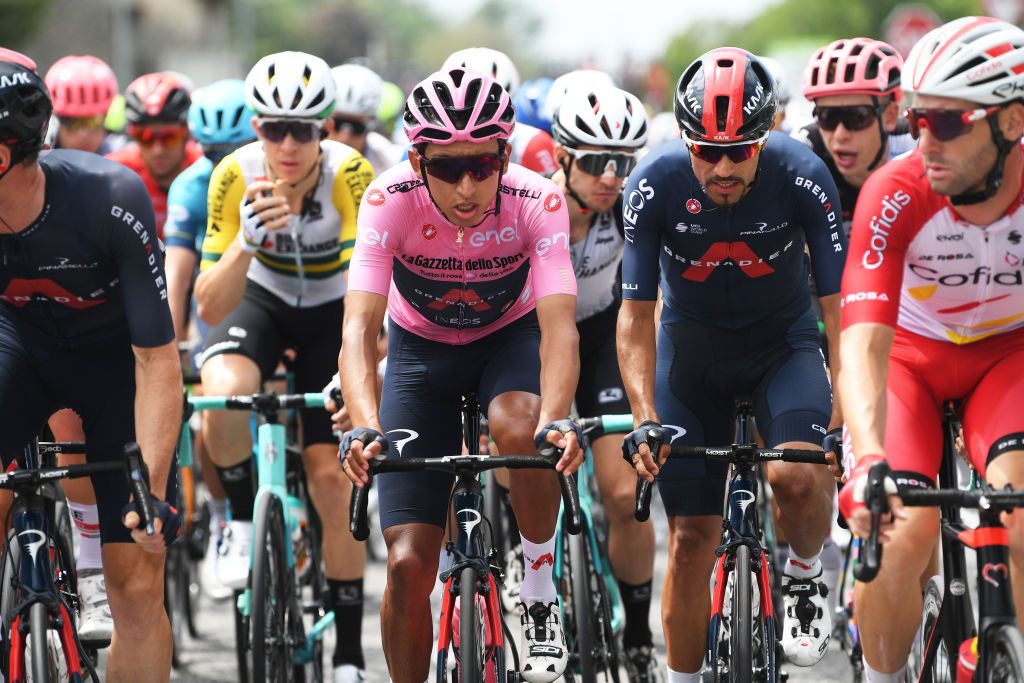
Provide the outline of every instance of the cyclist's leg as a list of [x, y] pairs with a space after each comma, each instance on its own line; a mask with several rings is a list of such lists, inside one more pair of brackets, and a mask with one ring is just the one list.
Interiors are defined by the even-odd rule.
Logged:
[[[620, 458], [623, 434], [608, 434], [591, 442], [595, 472], [602, 500], [609, 521], [608, 556], [619, 585], [626, 616], [623, 644], [627, 650], [652, 645], [652, 635], [649, 624], [649, 613], [651, 601], [655, 538], [653, 522], [637, 522], [633, 513], [635, 494], [635, 479], [632, 468]], [[630, 414], [630, 409], [619, 370], [615, 345], [615, 329], [618, 306], [579, 323], [581, 370], [576, 396], [577, 411], [582, 418], [606, 414]]]
[[[427, 678], [433, 632], [429, 596], [437, 578], [438, 552], [443, 534], [453, 478], [448, 474], [432, 472], [382, 474], [374, 479], [378, 489], [381, 523], [388, 548], [387, 579], [381, 609], [381, 628], [384, 650], [391, 678], [398, 683], [420, 683]], [[462, 440], [459, 407], [463, 370], [453, 363], [451, 348], [416, 336], [392, 324], [389, 331], [389, 352], [381, 404], [381, 421], [390, 443], [390, 457], [435, 457], [459, 452]]]
[[[975, 467], [996, 488], [1010, 485], [1017, 490], [1024, 489], [1024, 419], [1020, 407], [1024, 401], [1024, 344], [1018, 341], [1012, 345], [1002, 342], [1000, 354], [1006, 355], [986, 372], [984, 377], [964, 403], [964, 431], [967, 448]], [[1013, 513], [1002, 517], [1010, 532], [1011, 583], [1014, 588], [1014, 598], [1018, 624], [1024, 623], [1024, 511], [1018, 509]], [[1024, 334], [1015, 334], [1017, 338], [1024, 340]]]
[[[727, 466], [719, 461], [668, 460], [658, 476], [658, 489], [669, 517], [668, 564], [662, 593], [662, 615], [669, 671], [698, 677], [703, 659], [711, 601], [708, 585], [716, 557], [714, 552], [721, 539], [722, 514]], [[702, 338], [707, 330], [688, 321], [662, 325], [658, 334], [657, 384], [655, 390], [657, 411], [672, 443], [711, 446], [731, 443], [733, 426], [733, 398], [711, 388], [725, 371], [718, 362], [715, 343], [704, 344]]]
[[[855, 604], [865, 662], [874, 672], [897, 673], [905, 667], [913, 639], [919, 625], [922, 603], [921, 576], [928, 565], [938, 538], [938, 510], [931, 508], [906, 508], [907, 519], [896, 525], [884, 550], [885, 557], [878, 575], [873, 582], [866, 584], [858, 582], [855, 589]], [[885, 444], [886, 456], [897, 478], [911, 485], [921, 481], [933, 486], [942, 452], [941, 403], [908, 357], [916, 353], [912, 348], [900, 346], [898, 336], [889, 363]]]
[[[347, 665], [365, 669], [361, 642], [363, 609], [363, 582], [367, 544], [358, 541], [348, 532], [351, 485], [338, 464], [338, 439], [333, 435], [330, 414], [322, 409], [302, 410], [303, 457], [310, 497], [322, 522], [323, 533], [322, 544], [328, 588], [327, 608], [335, 613], [336, 642], [332, 665], [336, 668]], [[318, 306], [291, 312], [294, 324], [288, 326], [288, 335], [296, 344], [295, 380], [297, 393], [316, 392], [322, 388], [325, 379], [336, 371], [341, 340], [343, 305], [341, 299]]]

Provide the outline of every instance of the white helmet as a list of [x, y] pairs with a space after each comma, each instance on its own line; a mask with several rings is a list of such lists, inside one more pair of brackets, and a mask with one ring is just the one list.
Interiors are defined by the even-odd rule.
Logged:
[[575, 149], [582, 145], [592, 145], [606, 147], [640, 148], [647, 140], [648, 128], [646, 111], [637, 97], [623, 90], [607, 85], [590, 86], [577, 83], [566, 92], [552, 122], [552, 135], [562, 145]]
[[775, 91], [779, 102], [779, 107], [783, 107], [789, 102], [791, 95], [791, 91], [785, 78], [783, 69], [781, 64], [773, 58], [760, 56], [758, 57], [775, 81], [776, 87]]
[[1009, 23], [988, 17], [965, 17], [946, 24], [929, 32], [915, 45], [905, 63], [902, 73], [902, 87], [905, 92], [958, 99], [989, 105], [1008, 103], [1024, 96], [1024, 31]]
[[448, 71], [453, 68], [464, 67], [491, 76], [511, 95], [520, 85], [520, 75], [510, 58], [504, 53], [494, 49], [483, 47], [476, 47], [460, 50], [450, 55], [442, 65], [441, 71]]
[[268, 55], [259, 60], [250, 71], [245, 80], [246, 103], [259, 117], [287, 117], [323, 119], [330, 115], [335, 104], [336, 88], [327, 63], [319, 57], [301, 52], [288, 51]]
[[569, 72], [556, 78], [548, 92], [542, 111], [542, 117], [553, 122], [555, 113], [559, 107], [561, 101], [568, 89], [577, 84], [592, 86], [602, 85], [615, 86], [614, 81], [610, 75], [604, 72], [597, 70], [582, 69]]
[[330, 69], [337, 89], [337, 96], [334, 110], [334, 114], [343, 114], [353, 116], [376, 118], [382, 95], [383, 81], [381, 77], [369, 68], [356, 64], [344, 64]]
[[652, 149], [669, 140], [679, 141], [681, 137], [681, 132], [673, 111], [656, 113], [650, 120], [648, 141], [649, 145]]

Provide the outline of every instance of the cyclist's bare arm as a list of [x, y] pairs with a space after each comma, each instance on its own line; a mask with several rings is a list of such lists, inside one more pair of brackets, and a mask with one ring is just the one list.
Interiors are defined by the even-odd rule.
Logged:
[[[339, 369], [343, 399], [353, 426], [370, 428], [383, 433], [379, 415], [377, 363], [377, 335], [382, 326], [387, 305], [387, 298], [379, 294], [362, 291], [349, 291], [345, 298], [345, 313], [341, 351], [339, 357]], [[365, 461], [362, 444], [354, 441], [350, 455], [355, 461], [353, 468], [358, 476], [365, 473]], [[367, 447], [369, 457], [377, 454], [380, 448], [375, 442]]]
[[246, 253], [236, 242], [232, 242], [215, 265], [200, 273], [195, 284], [195, 294], [199, 316], [211, 326], [219, 324], [241, 301], [245, 290], [248, 270], [254, 255]]
[[[541, 409], [537, 431], [550, 422], [568, 417], [579, 379], [579, 338], [575, 320], [576, 296], [567, 294], [554, 294], [539, 299], [535, 305], [541, 334], [540, 345], [541, 374], [540, 378], [541, 394]], [[557, 469], [567, 475], [575, 471], [582, 458], [582, 451], [574, 437], [563, 437], [573, 441], [574, 446], [566, 449]]]
[[840, 309], [841, 293], [818, 298], [822, 309], [829, 354], [829, 369], [833, 391], [832, 415], [829, 426], [829, 430], [843, 426], [842, 402], [840, 398], [841, 388], [839, 384], [840, 369], [842, 365], [840, 346]]
[[164, 345], [150, 348], [133, 346], [136, 364], [136, 389], [135, 408], [136, 436], [149, 470], [153, 495], [161, 499], [165, 499], [169, 466], [179, 435], [182, 417], [182, 377], [176, 341], [172, 341]]
[[[617, 322], [616, 341], [619, 364], [625, 390], [629, 399], [635, 427], [645, 420], [660, 422], [655, 407], [656, 346], [656, 301], [634, 300], [622, 300]], [[658, 464], [653, 461], [646, 444], [639, 446], [641, 461], [637, 466], [638, 476], [652, 479], [659, 469]], [[670, 449], [666, 445], [658, 456], [661, 461]]]
[[880, 323], [857, 323], [843, 330], [840, 346], [841, 360], [843, 371], [840, 377], [842, 384], [840, 394], [843, 405], [843, 415], [857, 454], [869, 454], [884, 455], [884, 439], [886, 408], [886, 385], [888, 373], [888, 358], [895, 332], [894, 328]]

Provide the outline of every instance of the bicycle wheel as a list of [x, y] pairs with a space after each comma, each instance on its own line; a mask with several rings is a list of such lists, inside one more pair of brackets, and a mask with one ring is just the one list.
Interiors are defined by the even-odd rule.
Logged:
[[483, 615], [479, 613], [476, 597], [476, 570], [472, 567], [466, 567], [461, 571], [459, 584], [460, 616], [458, 658], [458, 683], [482, 683], [482, 665], [483, 659], [481, 649], [483, 645], [481, 638], [482, 621]]
[[165, 608], [170, 622], [172, 633], [172, 666], [176, 668], [180, 665], [180, 656], [182, 651], [184, 636], [188, 620], [188, 595], [190, 579], [188, 566], [187, 551], [182, 542], [169, 547], [166, 553], [165, 564]]
[[249, 683], [251, 667], [251, 646], [249, 640], [249, 630], [250, 618], [243, 615], [237, 607], [239, 597], [243, 595], [241, 591], [234, 591], [230, 603], [233, 609], [234, 617], [236, 652], [236, 659], [239, 683]]
[[736, 547], [731, 610], [730, 649], [730, 681], [737, 683], [749, 683], [752, 679], [752, 616], [750, 550], [748, 546], [740, 544]]
[[1024, 681], [1024, 638], [1021, 634], [1020, 630], [1010, 625], [1002, 624], [989, 630], [985, 642], [987, 650], [987, 661], [983, 680], [987, 683], [1019, 683]]
[[939, 618], [940, 611], [944, 597], [944, 582], [941, 576], [934, 576], [929, 581], [924, 592], [922, 610], [921, 625], [913, 641], [908, 661], [908, 671], [922, 672], [927, 657], [930, 642], [933, 651], [931, 662], [931, 680], [935, 683], [953, 683], [956, 679], [956, 668], [957, 654], [951, 657], [947, 649]]
[[31, 676], [31, 683], [53, 683], [57, 680], [58, 663], [54, 660], [55, 653], [51, 645], [49, 633], [49, 617], [46, 606], [40, 601], [31, 606], [29, 619], [30, 627], [28, 637], [26, 641], [26, 651], [29, 655], [28, 670]]
[[249, 643], [252, 651], [252, 679], [255, 683], [288, 681], [292, 670], [291, 619], [290, 571], [286, 563], [285, 544], [291, 540], [286, 533], [283, 509], [279, 498], [273, 494], [262, 495], [255, 517], [255, 535], [252, 549], [251, 600]]

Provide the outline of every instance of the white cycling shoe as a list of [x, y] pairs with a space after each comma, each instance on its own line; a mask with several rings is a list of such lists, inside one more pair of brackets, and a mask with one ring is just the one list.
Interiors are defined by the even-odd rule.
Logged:
[[220, 529], [215, 532], [211, 530], [206, 552], [200, 567], [200, 583], [204, 594], [210, 599], [215, 601], [226, 600], [232, 596], [233, 590], [222, 583], [218, 576], [217, 567], [219, 556], [219, 548], [224, 530]]
[[222, 585], [232, 590], [244, 590], [247, 584], [250, 562], [250, 548], [253, 526], [252, 521], [245, 521], [233, 520], [225, 527], [223, 536], [219, 545], [216, 560], [216, 577]]
[[815, 576], [804, 580], [783, 574], [782, 579], [782, 591], [785, 610], [781, 642], [785, 653], [789, 661], [798, 666], [806, 667], [816, 664], [824, 655], [831, 637], [832, 626], [827, 597], [829, 590], [824, 581], [822, 571]]
[[333, 683], [363, 683], [366, 679], [365, 671], [352, 664], [345, 664], [333, 668]]
[[519, 607], [522, 627], [521, 650], [523, 654], [522, 669], [522, 679], [528, 683], [550, 683], [562, 677], [566, 669], [568, 661], [568, 653], [564, 633], [560, 622], [558, 602], [532, 601], [528, 603], [520, 602]]
[[79, 637], [83, 642], [92, 643], [102, 643], [111, 641], [113, 624], [106, 591], [104, 575], [101, 569], [85, 569], [78, 572], [78, 592], [80, 608], [80, 616], [78, 628]]

